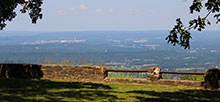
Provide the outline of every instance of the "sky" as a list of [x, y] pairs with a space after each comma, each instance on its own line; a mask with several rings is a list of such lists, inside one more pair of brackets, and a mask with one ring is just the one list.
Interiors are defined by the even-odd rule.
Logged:
[[[43, 20], [38, 20], [37, 24], [32, 24], [28, 14], [22, 14], [18, 11], [20, 7], [17, 8], [17, 17], [11, 22], [7, 22], [7, 26], [5, 31], [77, 31], [100, 30], [170, 30], [174, 26], [176, 18], [181, 18], [185, 24], [191, 19], [195, 18], [199, 15], [194, 13], [193, 15], [189, 13], [189, 7], [193, 0], [43, 0]], [[209, 25], [206, 30], [219, 30], [220, 26], [213, 23], [210, 27]], [[201, 15], [205, 17], [205, 12], [202, 12]]]

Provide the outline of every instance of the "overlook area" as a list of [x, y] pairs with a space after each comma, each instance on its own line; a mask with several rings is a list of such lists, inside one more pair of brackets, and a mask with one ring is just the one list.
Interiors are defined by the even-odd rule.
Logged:
[[[205, 72], [206, 69], [211, 68], [218, 68], [219, 64], [219, 42], [218, 37], [219, 31], [208, 31], [196, 34], [194, 35], [198, 37], [192, 41], [192, 48], [187, 50], [179, 47], [172, 47], [163, 39], [167, 31], [114, 31], [62, 32], [26, 32], [22, 31], [18, 32], [6, 31], [2, 31], [0, 37], [0, 44], [1, 48], [0, 53], [1, 58], [0, 62], [6, 64], [40, 64], [68, 66], [76, 66], [85, 65], [90, 66], [95, 65], [99, 65], [118, 70], [146, 70], [150, 67], [160, 67], [164, 71], [189, 72]], [[51, 101], [55, 100], [64, 101], [99, 101], [99, 99], [103, 99], [103, 101], [145, 101], [149, 100], [154, 101], [169, 101], [180, 102], [188, 100], [195, 101], [210, 101], [219, 102], [218, 91], [214, 91], [204, 90], [203, 87], [199, 87], [201, 82], [195, 81], [196, 82], [180, 81], [183, 80], [195, 80], [204, 81], [204, 76], [190, 75], [163, 74], [163, 79], [173, 79], [170, 81], [162, 80], [154, 84], [145, 79], [149, 78], [146, 73], [117, 73], [109, 72], [107, 80], [103, 80], [103, 76], [98, 76], [97, 72], [93, 70], [83, 71], [79, 69], [74, 70], [66, 68], [46, 68], [41, 70], [44, 72], [43, 79], [39, 80], [35, 79], [30, 80], [24, 79], [8, 79], [1, 78], [2, 84], [1, 99], [8, 101], [35, 101], [39, 100], [44, 101]], [[210, 34], [214, 35], [209, 38], [206, 37]], [[107, 90], [101, 86], [108, 86]], [[18, 80], [19, 86], [15, 85]], [[34, 34], [27, 37], [30, 33]], [[209, 42], [205, 43], [204, 44], [204, 40]], [[97, 73], [95, 74], [87, 74], [89, 73]], [[49, 85], [46, 87], [42, 87], [45, 85]]]
[[220, 0], [150, 0], [62, 0], [0, 0], [0, 102], [30, 102], [47, 101], [58, 102], [62, 101], [69, 102], [220, 102], [220, 61], [220, 4]]

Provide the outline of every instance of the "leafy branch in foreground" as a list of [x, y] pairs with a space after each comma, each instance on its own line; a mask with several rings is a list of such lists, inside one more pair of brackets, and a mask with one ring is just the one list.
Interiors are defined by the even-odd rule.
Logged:
[[211, 22], [207, 19], [208, 17], [211, 13], [215, 15], [212, 17], [216, 19], [216, 23], [217, 25], [220, 21], [220, 0], [208, 0], [204, 2], [204, 0], [194, 0], [192, 5], [190, 7], [190, 13], [193, 14], [195, 12], [200, 12], [204, 6], [207, 12], [207, 14], [203, 17], [198, 16], [198, 18], [193, 19], [189, 21], [189, 26], [184, 26], [184, 25], [179, 17], [178, 19], [177, 17], [176, 22], [177, 23], [166, 38], [166, 41], [167, 39], [169, 44], [170, 42], [173, 46], [177, 45], [181, 45], [180, 46], [185, 48], [186, 49], [190, 49], [190, 45], [191, 33], [189, 31], [192, 29], [199, 30], [197, 31], [202, 31], [207, 25], [211, 25]]
[[38, 19], [42, 19], [42, 11], [41, 7], [43, 3], [42, 1], [44, 0], [0, 0], [0, 30], [4, 30], [2, 29], [6, 27], [6, 22], [8, 21], [12, 21], [17, 15], [15, 11], [15, 7], [16, 9], [18, 5], [21, 5], [22, 6], [21, 13], [26, 13], [27, 11], [31, 19], [34, 24], [36, 23]]

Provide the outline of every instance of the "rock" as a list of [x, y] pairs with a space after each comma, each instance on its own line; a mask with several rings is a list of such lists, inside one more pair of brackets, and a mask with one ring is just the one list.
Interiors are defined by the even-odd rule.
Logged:
[[43, 77], [43, 73], [41, 69], [41, 65], [27, 64], [0, 64], [0, 77], [7, 78], [22, 78], [26, 79], [37, 78], [39, 79]]
[[162, 75], [160, 74], [161, 68], [157, 67], [150, 67], [148, 70], [147, 75], [147, 79], [152, 81], [156, 81], [160, 79], [162, 79]]
[[205, 73], [205, 80], [202, 84], [202, 85], [205, 89], [209, 88], [207, 89], [217, 90], [219, 88], [219, 84], [218, 80], [220, 79], [220, 70], [218, 69], [207, 69]]

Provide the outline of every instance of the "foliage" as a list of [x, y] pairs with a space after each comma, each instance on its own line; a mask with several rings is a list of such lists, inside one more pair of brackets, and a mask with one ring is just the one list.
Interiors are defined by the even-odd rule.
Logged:
[[211, 13], [215, 15], [212, 17], [216, 19], [216, 24], [220, 22], [220, 0], [193, 0], [193, 4], [190, 7], [190, 13], [193, 14], [195, 12], [199, 12], [204, 8], [206, 9], [207, 13], [204, 17], [201, 17], [199, 14], [198, 18], [193, 19], [189, 21], [189, 26], [184, 26], [184, 24], [182, 23], [180, 18], [177, 18], [176, 21], [177, 24], [174, 27], [170, 32], [170, 34], [166, 37], [166, 41], [167, 39], [169, 44], [170, 42], [173, 46], [177, 45], [177, 44], [186, 49], [190, 49], [190, 45], [191, 33], [189, 31], [192, 29], [199, 30], [197, 31], [202, 31], [208, 25], [206, 24], [211, 25], [211, 22], [207, 19], [208, 17]]
[[[184, 80], [191, 80], [202, 81], [206, 80], [204, 79], [204, 75], [185, 75], [179, 79]], [[196, 70], [194, 70], [194, 72], [199, 72]]]
[[84, 60], [81, 56], [80, 58], [80, 62], [78, 63], [77, 63], [72, 59], [68, 59], [67, 56], [62, 57], [64, 58], [59, 58], [58, 54], [56, 54], [56, 57], [58, 58], [50, 58], [46, 57], [45, 56], [44, 61], [37, 60], [39, 61], [36, 63], [41, 64], [51, 64], [66, 65], [78, 65], [76, 64], [85, 65], [93, 65], [102, 66], [106, 66], [104, 62], [104, 61], [99, 60], [97, 61], [93, 60], [89, 62], [86, 58]]
[[162, 74], [162, 78], [165, 79], [172, 79], [172, 75], [170, 74]]
[[181, 77], [181, 80], [193, 80], [200, 81], [204, 81], [204, 76], [202, 75], [190, 75], [192, 76], [188, 75], [183, 75], [185, 76]]
[[37, 64], [53, 64], [66, 65], [75, 65], [75, 61], [73, 60], [66, 59], [68, 58], [66, 57], [59, 59], [59, 57], [57, 54], [57, 58], [51, 58], [45, 57], [43, 62], [39, 60], [38, 60]]
[[26, 13], [27, 11], [31, 19], [34, 24], [36, 23], [38, 19], [42, 19], [42, 14], [41, 5], [43, 4], [42, 0], [0, 0], [0, 30], [1, 30], [6, 27], [6, 22], [8, 21], [12, 21], [17, 15], [15, 11], [15, 10], [19, 4], [20, 6], [21, 4], [22, 8], [20, 11], [22, 13]]
[[216, 91], [208, 91], [189, 88], [173, 86], [172, 87], [168, 86], [159, 85], [139, 84], [112, 83], [102, 83], [80, 82], [72, 81], [50, 80], [35, 80], [13, 79], [6, 79], [0, 78], [0, 92], [1, 90], [0, 97], [1, 101], [6, 102], [24, 102], [28, 101], [32, 102], [39, 101], [70, 101], [100, 102], [106, 101], [109, 102], [121, 101], [130, 102], [139, 101], [143, 102], [147, 101], [154, 102], [196, 102], [204, 101], [219, 102], [220, 100], [219, 96], [220, 92]]
[[[147, 77], [146, 72], [135, 72], [137, 73], [129, 72], [109, 72], [108, 75], [109, 78], [146, 78]], [[144, 69], [143, 66], [139, 66], [135, 65], [137, 66], [132, 66], [128, 67], [124, 66], [109, 66], [113, 69], [123, 69], [121, 70], [126, 69], [124, 70], [128, 69], [139, 70], [137, 69], [141, 70], [139, 69]]]

